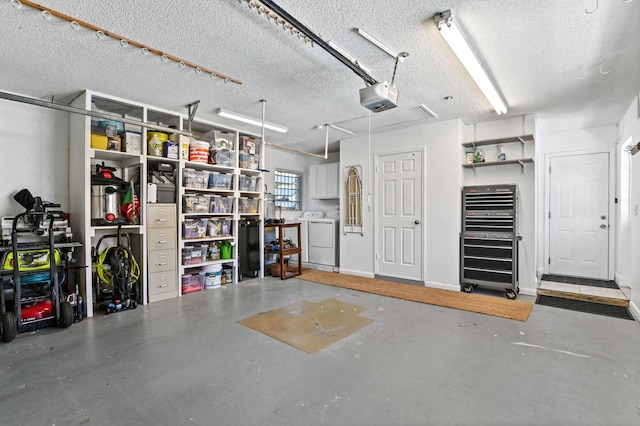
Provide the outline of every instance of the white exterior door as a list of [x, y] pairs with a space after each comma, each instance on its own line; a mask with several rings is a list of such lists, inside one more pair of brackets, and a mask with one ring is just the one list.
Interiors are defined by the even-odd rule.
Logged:
[[387, 155], [378, 157], [376, 167], [377, 184], [376, 209], [377, 223], [376, 244], [376, 273], [380, 275], [416, 281], [422, 280], [423, 259], [422, 222], [422, 194], [423, 164], [421, 151]]
[[598, 279], [608, 279], [610, 222], [609, 217], [609, 153], [597, 153], [554, 157], [550, 158], [549, 191], [549, 273], [553, 274]]

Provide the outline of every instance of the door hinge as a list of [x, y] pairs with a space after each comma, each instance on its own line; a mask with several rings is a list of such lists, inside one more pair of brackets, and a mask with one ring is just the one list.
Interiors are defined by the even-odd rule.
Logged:
[[548, 259], [548, 264], [552, 263], [551, 262], [550, 256]]
[[549, 168], [549, 173], [551, 173], [551, 165]]
[[551, 218], [551, 214], [549, 211], [548, 216], [549, 220]]

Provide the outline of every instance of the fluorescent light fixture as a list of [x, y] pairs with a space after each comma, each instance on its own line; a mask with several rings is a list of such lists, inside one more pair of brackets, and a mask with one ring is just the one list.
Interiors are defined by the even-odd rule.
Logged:
[[354, 134], [354, 132], [339, 126], [334, 124], [329, 124], [328, 126], [333, 129], [343, 132], [347, 134], [352, 135]]
[[369, 34], [361, 28], [356, 28], [357, 33], [376, 46], [395, 59], [403, 60], [405, 56], [400, 56], [384, 44]]
[[[262, 120], [244, 115], [234, 112], [220, 108], [216, 109], [216, 114], [223, 117], [238, 121], [256, 126], [261, 127], [263, 126]], [[283, 133], [285, 133], [290, 130], [286, 127], [271, 123], [265, 121], [264, 124], [264, 128], [272, 130]]]
[[438, 118], [438, 115], [425, 105], [423, 104], [421, 104], [417, 107], [420, 109], [426, 114], [434, 118]]
[[454, 52], [485, 96], [492, 106], [498, 115], [507, 113], [507, 107], [482, 65], [478, 57], [471, 48], [467, 42], [460, 28], [454, 22], [451, 15], [451, 11], [446, 11], [435, 15], [434, 20], [441, 34]]

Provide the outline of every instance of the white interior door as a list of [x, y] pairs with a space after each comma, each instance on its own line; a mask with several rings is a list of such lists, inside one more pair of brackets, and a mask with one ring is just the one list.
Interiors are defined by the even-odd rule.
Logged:
[[549, 272], [553, 274], [600, 279], [608, 279], [610, 222], [609, 217], [609, 153], [597, 153], [554, 157], [550, 158], [549, 191], [549, 214]]
[[418, 281], [422, 279], [423, 262], [422, 257], [423, 248], [422, 233], [422, 151], [388, 155], [378, 157], [376, 167], [377, 184], [376, 209], [377, 220], [376, 239], [377, 244], [376, 253], [376, 273], [380, 275]]

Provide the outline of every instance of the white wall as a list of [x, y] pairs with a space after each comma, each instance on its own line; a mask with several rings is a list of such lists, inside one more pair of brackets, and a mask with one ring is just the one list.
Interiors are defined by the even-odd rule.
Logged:
[[275, 148], [266, 147], [265, 168], [271, 172], [263, 174], [264, 184], [266, 184], [266, 192], [273, 193], [274, 191], [275, 169], [281, 169], [303, 173], [303, 183], [302, 193], [303, 199], [301, 211], [283, 211], [281, 216], [287, 219], [292, 219], [300, 217], [303, 211], [314, 210], [320, 210], [325, 211], [338, 209], [339, 205], [339, 200], [315, 200], [310, 197], [310, 192], [308, 178], [310, 165], [326, 162], [339, 162], [339, 153], [329, 153], [327, 160], [320, 158], [289, 152]]
[[[461, 186], [468, 185], [518, 183], [525, 208], [520, 215], [521, 225], [519, 231], [524, 238], [521, 244], [520, 283], [521, 292], [535, 295], [535, 172], [533, 166], [525, 165], [525, 174], [521, 174], [521, 166], [513, 165], [480, 168], [474, 175], [472, 170], [463, 169], [464, 151], [460, 142], [521, 135], [523, 131], [522, 117], [518, 117], [470, 126], [465, 126], [458, 120], [423, 125], [395, 131], [371, 135], [371, 143], [368, 137], [352, 138], [340, 144], [340, 160], [342, 169], [355, 164], [363, 167], [363, 234], [341, 234], [340, 272], [372, 277], [375, 273], [374, 207], [375, 205], [373, 163], [375, 155], [388, 154], [420, 148], [426, 149], [425, 168], [425, 188], [423, 192], [426, 208], [422, 222], [425, 226], [424, 252], [425, 266], [424, 283], [429, 286], [459, 290], [459, 235], [461, 227]], [[535, 121], [533, 116], [525, 116], [525, 133], [535, 133]], [[521, 147], [517, 147], [517, 152], [509, 151], [510, 158], [521, 158]], [[533, 145], [525, 155], [534, 156]], [[367, 205], [368, 198], [372, 204]]]
[[[537, 265], [536, 269], [539, 277], [545, 269], [545, 259], [549, 258], [545, 251], [545, 244], [547, 233], [545, 222], [546, 213], [548, 209], [547, 202], [548, 194], [546, 193], [547, 163], [552, 155], [582, 151], [592, 152], [596, 151], [607, 152], [615, 148], [618, 138], [618, 130], [616, 125], [571, 130], [559, 132], [545, 131], [544, 126], [540, 127], [539, 136], [536, 144], [537, 152], [537, 160], [536, 164], [537, 174], [538, 201], [537, 211], [536, 238], [539, 243], [537, 247]], [[614, 204], [615, 194], [610, 194], [610, 202]], [[614, 217], [611, 223], [615, 233], [616, 226]], [[610, 177], [615, 180], [615, 173]]]
[[67, 113], [7, 100], [0, 100], [0, 120], [2, 124], [0, 134], [0, 146], [2, 150], [0, 157], [0, 168], [2, 176], [0, 180], [0, 216], [14, 215], [25, 211], [12, 197], [19, 189], [28, 188], [34, 196], [41, 196], [43, 200], [61, 204], [61, 210], [67, 210], [69, 202], [69, 114]]
[[[518, 233], [522, 238], [518, 245], [519, 262], [518, 267], [518, 273], [520, 291], [524, 294], [535, 295], [537, 286], [536, 275], [536, 248], [538, 244], [535, 231], [536, 227], [536, 169], [535, 164], [528, 163], [523, 166], [517, 165], [508, 165], [479, 168], [475, 170], [464, 168], [462, 185], [466, 186], [508, 184], [516, 184], [519, 190], [518, 209]], [[534, 142], [504, 144], [507, 159], [532, 158], [536, 159], [536, 152], [539, 141], [536, 126], [535, 117], [531, 115], [522, 116], [465, 126], [464, 131], [464, 141], [495, 139], [528, 134], [534, 135]], [[496, 145], [482, 146], [485, 154], [486, 161], [496, 161], [499, 151]]]
[[426, 147], [425, 169], [426, 175], [423, 195], [426, 205], [422, 223], [424, 224], [426, 237], [424, 242], [425, 280], [431, 286], [449, 287], [458, 285], [458, 239], [460, 228], [459, 216], [460, 212], [460, 122], [455, 120], [409, 128], [396, 131], [371, 135], [371, 144], [367, 137], [352, 138], [340, 144], [340, 160], [341, 168], [352, 166], [362, 166], [363, 220], [363, 235], [341, 233], [341, 243], [340, 258], [341, 272], [365, 276], [373, 276], [375, 272], [374, 216], [375, 204], [373, 163], [375, 155], [395, 153]]
[[[624, 259], [628, 259], [628, 263], [618, 262], [616, 273], [621, 275], [625, 284], [629, 285], [631, 292], [631, 306], [637, 317], [640, 317], [640, 261], [637, 261], [640, 257], [640, 153], [627, 158], [630, 154], [623, 151], [620, 155], [628, 162], [629, 168], [629, 198], [625, 200], [624, 205], [628, 206], [630, 210], [629, 214], [619, 216], [626, 216], [628, 222], [622, 222], [619, 231], [619, 250], [626, 252]], [[619, 139], [622, 144], [630, 138], [633, 146], [640, 142], [640, 96], [636, 96], [619, 125]], [[620, 193], [621, 198], [628, 195], [624, 193]]]

